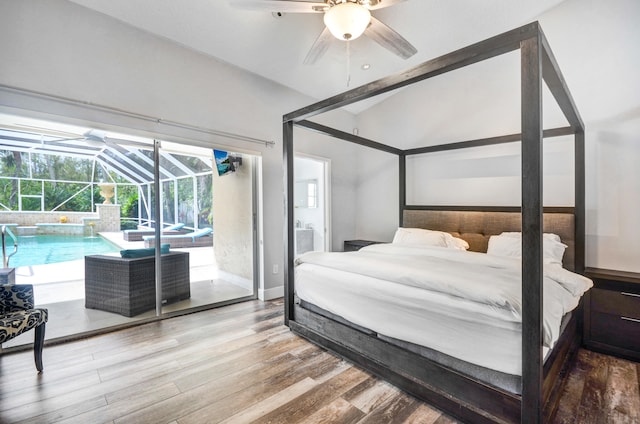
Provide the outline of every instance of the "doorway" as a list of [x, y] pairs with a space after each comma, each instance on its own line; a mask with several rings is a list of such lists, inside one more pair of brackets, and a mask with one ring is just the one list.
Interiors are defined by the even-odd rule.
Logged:
[[294, 187], [295, 248], [296, 256], [309, 251], [331, 251], [330, 210], [330, 159], [301, 154], [297, 153], [294, 158], [295, 189]]

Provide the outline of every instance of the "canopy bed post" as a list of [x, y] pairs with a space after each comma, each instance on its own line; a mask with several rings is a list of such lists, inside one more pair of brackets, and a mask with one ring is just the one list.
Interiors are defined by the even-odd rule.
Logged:
[[402, 227], [403, 225], [403, 211], [407, 205], [406, 200], [406, 153], [401, 153], [398, 158], [399, 162], [399, 226]]
[[542, 423], [542, 402], [543, 360], [542, 355], [543, 335], [541, 322], [543, 293], [542, 286], [543, 270], [542, 257], [542, 136], [542, 86], [541, 51], [538, 36], [521, 41], [521, 111], [522, 139], [521, 143], [522, 177], [522, 303], [523, 307], [522, 326], [522, 394], [521, 417], [522, 423]]
[[585, 195], [585, 136], [583, 128], [579, 128], [576, 132], [574, 137], [575, 187], [575, 198], [574, 202], [576, 211], [575, 218], [576, 236], [575, 272], [580, 273], [584, 273], [585, 267], [585, 243], [586, 225], [585, 212], [586, 208]]
[[293, 306], [294, 302], [294, 260], [295, 255], [294, 242], [294, 204], [293, 200], [294, 192], [294, 160], [293, 137], [293, 122], [289, 120], [283, 123], [283, 160], [285, 165], [284, 180], [285, 224], [284, 241], [285, 255], [286, 261], [284, 269], [284, 278], [285, 282], [284, 287], [285, 309], [285, 325], [289, 325], [289, 321], [294, 319], [294, 310]]
[[575, 272], [583, 273], [585, 265], [585, 151], [585, 127], [559, 67], [543, 31], [539, 27], [538, 36], [542, 49], [542, 67], [543, 77], [546, 84], [573, 130], [574, 138], [574, 157], [575, 165], [574, 176], [575, 192], [574, 196], [576, 240], [575, 251]]

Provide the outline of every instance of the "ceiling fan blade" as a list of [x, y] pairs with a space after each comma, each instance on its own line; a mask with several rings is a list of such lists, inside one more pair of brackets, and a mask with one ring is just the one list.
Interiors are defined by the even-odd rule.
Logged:
[[361, 3], [370, 10], [376, 10], [388, 7], [405, 1], [407, 0], [366, 0]]
[[329, 30], [325, 27], [321, 34], [317, 38], [309, 51], [304, 59], [303, 64], [308, 65], [313, 65], [318, 59], [324, 55], [334, 37]]
[[290, 0], [228, 0], [231, 6], [244, 9], [259, 10], [273, 12], [296, 13], [322, 13], [328, 6], [323, 2], [313, 2]]
[[417, 53], [417, 49], [398, 33], [374, 17], [371, 17], [371, 22], [368, 28], [365, 30], [364, 34], [385, 48], [403, 59], [407, 59]]

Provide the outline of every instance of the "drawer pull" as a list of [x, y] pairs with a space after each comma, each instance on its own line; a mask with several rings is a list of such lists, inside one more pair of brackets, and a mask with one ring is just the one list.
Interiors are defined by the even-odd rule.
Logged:
[[622, 316], [621, 319], [624, 320], [633, 322], [640, 323], [640, 319], [636, 319]]
[[631, 293], [625, 292], [620, 292], [621, 295], [633, 297], [639, 297], [640, 299], [640, 294]]

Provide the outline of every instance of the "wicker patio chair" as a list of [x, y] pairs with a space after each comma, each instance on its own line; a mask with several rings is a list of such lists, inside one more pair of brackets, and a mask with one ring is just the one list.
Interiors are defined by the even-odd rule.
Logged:
[[0, 344], [12, 339], [25, 332], [35, 328], [34, 354], [36, 369], [41, 373], [43, 369], [42, 354], [44, 342], [46, 321], [48, 321], [48, 313], [47, 309], [34, 307], [34, 303], [33, 286], [25, 284], [16, 285], [10, 284], [0, 284]]
[[[96, 309], [120, 314], [129, 317], [135, 316], [155, 308], [156, 301], [155, 290], [155, 256], [150, 256], [135, 258], [123, 258], [119, 256], [99, 255], [85, 256], [85, 308]], [[162, 286], [163, 302], [171, 303], [190, 298], [189, 252], [170, 252], [162, 255]]]

